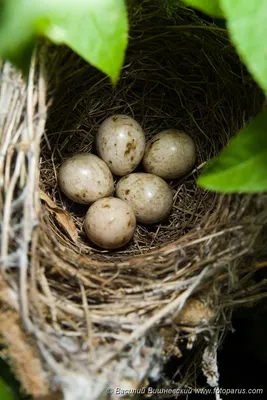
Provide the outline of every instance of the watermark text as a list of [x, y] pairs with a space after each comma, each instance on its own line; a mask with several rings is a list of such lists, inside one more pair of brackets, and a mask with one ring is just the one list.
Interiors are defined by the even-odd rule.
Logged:
[[153, 395], [167, 395], [176, 396], [192, 394], [197, 394], [208, 395], [212, 394], [229, 395], [263, 395], [264, 391], [262, 388], [248, 388], [250, 389], [242, 388], [194, 388], [174, 388], [170, 389], [147, 387], [141, 387], [137, 389], [132, 389], [117, 387], [110, 387], [106, 389], [106, 393], [110, 395], [116, 395], [119, 397], [141, 394], [146, 394], [148, 398]]

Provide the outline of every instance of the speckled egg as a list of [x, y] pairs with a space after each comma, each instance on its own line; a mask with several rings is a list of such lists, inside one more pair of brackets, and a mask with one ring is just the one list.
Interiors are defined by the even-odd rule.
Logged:
[[133, 208], [137, 221], [148, 224], [152, 224], [160, 221], [167, 217], [171, 210], [173, 201], [172, 190], [164, 180], [155, 175], [147, 173], [132, 173], [120, 179], [116, 188], [116, 193], [118, 197], [128, 202]]
[[161, 177], [164, 179], [175, 179], [187, 173], [194, 165], [196, 161], [196, 147], [192, 138], [184, 132], [173, 129], [169, 129], [163, 131], [156, 135], [150, 140], [147, 143], [143, 161], [144, 168], [147, 172], [152, 173]]
[[93, 154], [80, 153], [74, 155], [65, 161], [60, 168], [58, 178], [60, 188], [66, 196], [75, 202], [82, 204], [89, 204], [103, 197], [109, 196], [113, 193], [114, 183], [112, 174], [105, 162]]
[[132, 207], [121, 199], [109, 197], [111, 198], [104, 198], [97, 201], [90, 207], [86, 215], [84, 226], [89, 239], [94, 243], [99, 246], [106, 249], [115, 249], [123, 246], [129, 242], [133, 236], [136, 225], [136, 219]]
[[96, 138], [96, 147], [98, 155], [106, 162], [112, 172], [116, 175], [123, 176], [133, 171], [139, 164], [143, 157], [145, 149], [145, 135], [139, 123], [132, 118], [126, 115], [113, 115], [106, 119], [100, 126]]

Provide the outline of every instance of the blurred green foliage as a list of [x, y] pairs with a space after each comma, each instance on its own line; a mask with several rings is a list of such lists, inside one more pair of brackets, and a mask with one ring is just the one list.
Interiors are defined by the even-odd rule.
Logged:
[[40, 1], [32, 0], [4, 0], [0, 16], [0, 57], [8, 59], [27, 73], [33, 48], [38, 37], [43, 35], [55, 43], [67, 45], [87, 61], [108, 75], [115, 84], [118, 79], [123, 62], [128, 39], [128, 26], [125, 0], [101, 0], [101, 5], [99, 0], [44, 0]]

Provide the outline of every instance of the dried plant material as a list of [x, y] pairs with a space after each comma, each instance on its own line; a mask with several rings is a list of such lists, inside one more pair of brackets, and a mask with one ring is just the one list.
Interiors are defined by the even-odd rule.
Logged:
[[160, 334], [161, 336], [164, 340], [164, 350], [168, 356], [171, 356], [182, 357], [182, 353], [179, 347], [178, 342], [178, 337], [177, 332], [174, 328], [170, 327], [164, 327], [160, 329]]
[[64, 400], [62, 392], [52, 392], [54, 393], [50, 393], [47, 395], [34, 398], [34, 400]]
[[3, 338], [4, 345], [7, 347], [8, 354], [8, 358], [15, 373], [16, 377], [20, 380], [26, 393], [35, 396], [46, 396], [49, 392], [49, 388], [48, 377], [44, 370], [40, 360], [40, 356], [37, 350], [31, 342], [30, 338], [27, 338], [20, 323], [18, 315], [12, 311], [8, 311], [0, 314], [0, 333]]
[[[214, 337], [210, 342], [203, 352], [202, 363], [202, 370], [204, 375], [206, 376], [208, 385], [215, 388], [218, 388], [219, 384], [219, 373], [217, 359], [217, 350], [218, 346], [217, 341]], [[219, 391], [215, 392], [216, 396], [216, 400], [220, 400], [221, 399], [219, 393]]]
[[183, 308], [179, 313], [175, 319], [174, 317], [174, 323], [180, 326], [181, 325], [181, 329], [189, 327], [194, 327], [202, 325], [208, 325], [214, 318], [217, 310], [213, 309], [202, 301], [196, 298], [189, 298], [186, 302]]
[[78, 232], [71, 216], [68, 212], [57, 206], [54, 202], [47, 194], [42, 191], [40, 191], [40, 196], [41, 200], [45, 201], [47, 207], [49, 211], [54, 213], [55, 217], [59, 224], [63, 227], [65, 231], [73, 241], [75, 243], [79, 242], [78, 241]]

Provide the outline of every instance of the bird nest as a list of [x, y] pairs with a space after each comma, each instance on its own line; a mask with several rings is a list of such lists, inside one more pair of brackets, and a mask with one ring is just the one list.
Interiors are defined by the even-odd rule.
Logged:
[[[10, 361], [27, 392], [37, 396], [56, 390], [62, 391], [67, 399], [98, 399], [113, 398], [112, 391], [118, 387], [131, 390], [148, 385], [149, 380], [158, 381], [164, 376], [164, 363], [173, 355], [180, 359], [180, 380], [174, 384], [179, 387], [191, 385], [189, 368], [195, 368], [195, 359], [191, 357], [188, 362], [179, 340], [186, 338], [189, 347], [202, 349], [205, 342], [202, 367], [211, 385], [217, 385], [216, 350], [220, 336], [229, 322], [229, 312], [234, 306], [260, 295], [264, 286], [253, 281], [253, 271], [261, 267], [252, 261], [261, 244], [260, 234], [267, 220], [265, 195], [220, 195], [197, 187], [196, 180], [207, 160], [216, 155], [239, 129], [262, 108], [263, 96], [239, 60], [224, 30], [203, 22], [190, 10], [184, 8], [156, 7], [148, 2], [144, 8], [133, 9], [130, 15], [131, 26], [129, 47], [118, 85], [114, 88], [107, 77], [86, 63], [68, 49], [42, 44], [32, 62], [27, 86], [18, 73], [7, 63], [2, 63], [1, 98], [0, 174], [1, 248], [1, 319], [6, 318], [0, 330]], [[72, 203], [59, 190], [57, 176], [61, 162], [76, 152], [94, 152], [94, 138], [101, 121], [115, 113], [131, 115], [142, 125], [148, 139], [163, 129], [174, 128], [185, 131], [193, 137], [197, 147], [197, 162], [194, 169], [181, 178], [170, 182], [174, 198], [172, 212], [167, 220], [151, 226], [139, 224], [131, 242], [121, 249], [109, 251], [99, 249], [89, 242], [83, 230], [86, 207]]]

